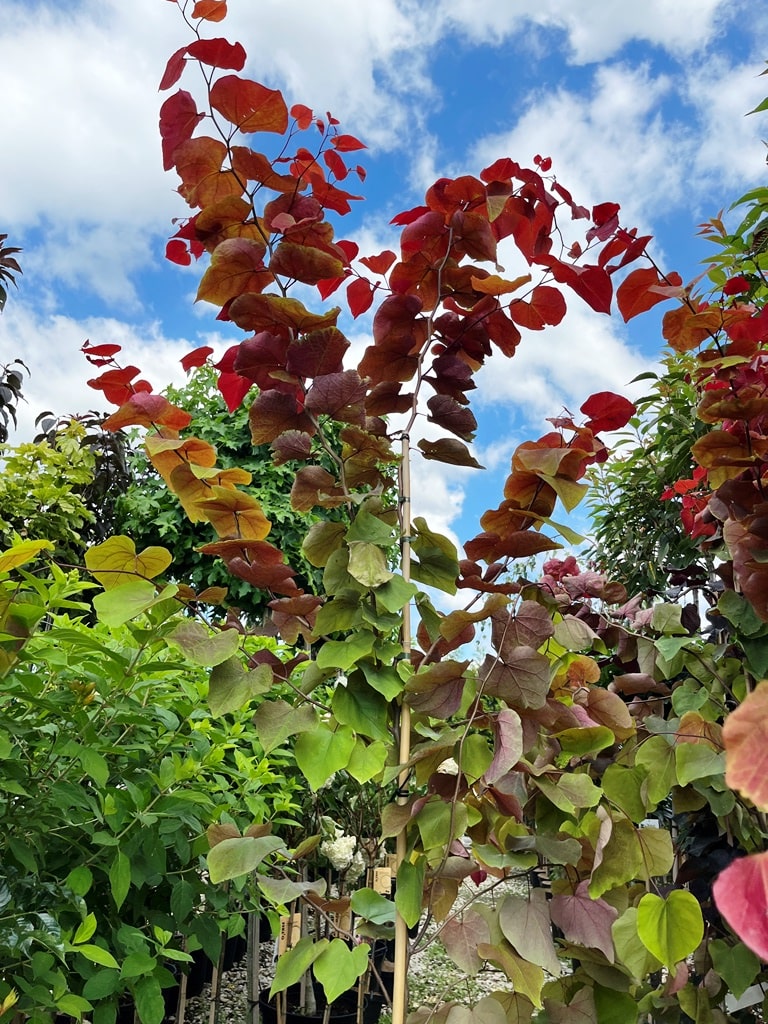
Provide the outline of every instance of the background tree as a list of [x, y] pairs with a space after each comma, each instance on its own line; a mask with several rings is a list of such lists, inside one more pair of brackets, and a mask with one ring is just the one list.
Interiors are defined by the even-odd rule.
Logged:
[[[252, 487], [272, 525], [270, 539], [284, 550], [298, 571], [302, 586], [313, 591], [319, 584], [321, 573], [302, 555], [301, 544], [307, 528], [313, 522], [335, 517], [333, 513], [298, 513], [290, 506], [290, 492], [295, 472], [289, 464], [274, 464], [268, 450], [253, 447], [249, 439], [248, 416], [255, 394], [233, 411], [229, 411], [217, 386], [219, 372], [207, 363], [194, 369], [188, 383], [182, 388], [168, 388], [164, 393], [168, 400], [182, 406], [192, 417], [192, 428], [200, 438], [215, 447], [218, 462], [223, 468], [240, 467], [252, 474]], [[227, 587], [226, 605], [238, 608], [250, 621], [259, 622], [264, 618], [268, 597], [245, 581], [232, 576], [221, 562], [199, 551], [201, 546], [212, 539], [204, 523], [192, 523], [175, 495], [171, 492], [152, 465], [143, 448], [135, 437], [127, 451], [128, 482], [115, 504], [113, 532], [127, 534], [141, 546], [160, 544], [172, 552], [174, 577], [200, 592], [211, 586]]]
[[662, 596], [677, 597], [689, 591], [711, 590], [713, 557], [687, 530], [681, 530], [680, 502], [693, 503], [692, 488], [677, 483], [692, 477], [695, 463], [690, 449], [707, 428], [696, 417], [697, 389], [693, 380], [694, 364], [690, 356], [669, 353], [663, 358], [661, 373], [649, 372], [636, 379], [653, 381], [652, 390], [636, 402], [637, 413], [615, 441], [609, 461], [590, 470], [589, 505], [593, 543], [587, 556], [600, 572], [608, 572], [626, 586], [630, 595], [641, 595], [648, 604]]

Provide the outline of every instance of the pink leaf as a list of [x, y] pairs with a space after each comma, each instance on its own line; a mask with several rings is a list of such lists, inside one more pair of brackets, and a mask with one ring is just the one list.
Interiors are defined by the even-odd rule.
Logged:
[[618, 911], [604, 900], [590, 898], [588, 891], [589, 881], [580, 882], [573, 896], [561, 895], [553, 897], [551, 905], [551, 919], [562, 931], [567, 941], [600, 950], [612, 964], [615, 958], [611, 927], [618, 916]]
[[719, 911], [740, 939], [763, 960], [768, 960], [768, 853], [759, 853], [735, 860], [716, 879], [713, 886], [714, 900]]

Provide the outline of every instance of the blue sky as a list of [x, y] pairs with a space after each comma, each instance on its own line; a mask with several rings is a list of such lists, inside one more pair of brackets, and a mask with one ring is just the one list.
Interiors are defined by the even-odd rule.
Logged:
[[[535, 153], [551, 156], [558, 178], [580, 203], [620, 202], [623, 223], [654, 234], [660, 261], [690, 281], [708, 251], [695, 234], [697, 225], [765, 178], [766, 119], [743, 116], [768, 94], [768, 78], [758, 77], [768, 54], [768, 5], [738, 0], [647, 0], [629, 7], [614, 0], [441, 0], [230, 0], [228, 19], [209, 33], [241, 41], [250, 55], [245, 73], [322, 112], [330, 109], [346, 130], [368, 142], [365, 200], [339, 226], [339, 235], [358, 239], [363, 254], [397, 246], [390, 216], [417, 203], [437, 176], [476, 172], [502, 155], [530, 166]], [[157, 84], [169, 55], [190, 39], [174, 3], [163, 0], [3, 0], [0, 47], [3, 81], [0, 228], [22, 247], [23, 276], [0, 321], [0, 363], [21, 356], [32, 369], [19, 437], [29, 436], [39, 411], [74, 412], [98, 406], [98, 395], [84, 386], [90, 371], [78, 351], [84, 340], [119, 343], [157, 388], [182, 378], [177, 359], [206, 342], [221, 350], [238, 336], [214, 320], [215, 309], [192, 303], [202, 267], [182, 270], [162, 260], [172, 218], [187, 212], [160, 160]], [[624, 390], [629, 379], [652, 366], [661, 349], [658, 309], [630, 326], [580, 308], [574, 298], [564, 324], [547, 334], [526, 336], [512, 362], [483, 370], [476, 395], [477, 457], [493, 471], [483, 475], [425, 463], [418, 501], [433, 526], [467, 538], [475, 532], [477, 516], [497, 500], [513, 446], [545, 429], [544, 417], [578, 407], [593, 390]], [[346, 326], [358, 352], [365, 343], [369, 317]]]

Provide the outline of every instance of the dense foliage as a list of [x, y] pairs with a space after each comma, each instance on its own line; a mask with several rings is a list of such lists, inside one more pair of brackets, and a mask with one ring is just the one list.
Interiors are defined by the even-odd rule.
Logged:
[[[142, 428], [147, 455], [192, 522], [210, 524], [218, 538], [200, 549], [265, 598], [268, 623], [180, 619], [176, 603], [221, 602], [221, 588], [196, 591], [176, 581], [170, 552], [117, 535], [87, 550], [85, 564], [98, 586], [95, 627], [61, 621], [71, 585], [58, 569], [45, 584], [22, 568], [47, 542], [23, 542], [1, 557], [10, 791], [6, 804], [15, 907], [35, 893], [26, 943], [0, 996], [44, 1021], [56, 1009], [110, 1024], [121, 990], [133, 993], [142, 1024], [160, 1024], [164, 958], [184, 960], [180, 937], [211, 944], [232, 919], [228, 891], [257, 899], [284, 917], [302, 903], [322, 925], [286, 941], [271, 990], [282, 994], [311, 969], [330, 1003], [367, 973], [377, 939], [395, 941], [394, 1023], [407, 1012], [407, 960], [437, 926], [449, 956], [469, 975], [493, 965], [505, 981], [467, 1009], [450, 1002], [414, 1010], [411, 1021], [617, 1023], [745, 1020], [768, 978], [765, 828], [768, 673], [768, 535], [766, 531], [765, 189], [743, 197], [747, 215], [733, 233], [716, 217], [704, 230], [719, 246], [705, 291], [659, 269], [648, 252], [651, 239], [621, 227], [617, 203], [581, 208], [541, 156], [530, 169], [503, 157], [478, 174], [436, 181], [420, 206], [399, 214], [400, 249], [363, 257], [331, 224], [360, 198], [344, 184], [366, 174], [354, 161], [364, 144], [275, 90], [241, 77], [244, 47], [203, 33], [226, 16], [225, 0], [178, 0], [195, 38], [171, 56], [160, 89], [200, 71], [204, 103], [179, 87], [160, 110], [163, 156], [192, 212], [168, 245], [168, 258], [184, 265], [208, 255], [197, 295], [246, 335], [216, 365], [218, 387], [235, 416], [247, 397], [249, 442], [291, 473], [291, 510], [307, 518], [300, 550], [322, 579], [316, 593], [296, 568], [244, 461], [224, 464], [212, 441], [189, 430], [195, 416], [119, 363], [119, 345], [85, 344], [96, 386], [116, 408], [105, 429]], [[560, 323], [572, 296], [605, 314], [616, 303], [625, 320], [672, 300], [662, 323], [671, 372], [640, 411], [621, 396], [601, 392], [514, 452], [502, 499], [460, 553], [409, 509], [420, 458], [473, 467], [473, 376], [488, 359], [511, 358], [526, 334]], [[629, 501], [633, 485], [669, 503], [648, 513], [669, 529], [678, 496], [691, 539], [670, 542], [684, 602], [630, 600], [611, 557], [623, 544], [606, 536], [603, 571], [583, 570], [573, 557], [550, 557], [538, 582], [515, 578], [516, 560], [557, 549], [570, 530], [553, 519], [558, 501], [568, 513], [585, 496], [587, 472], [609, 456], [603, 436], [630, 424], [655, 460], [628, 458], [608, 471]], [[332, 820], [371, 783], [387, 802], [362, 809], [372, 863], [394, 850], [394, 892], [334, 893], [306, 868], [324, 836], [296, 840], [291, 785], [311, 789], [309, 821]], [[326, 302], [337, 291], [354, 319], [374, 308], [371, 340], [356, 368], [346, 368], [342, 310]], [[267, 758], [283, 757], [297, 771], [254, 803], [253, 786]], [[715, 566], [722, 589], [709, 588], [713, 620], [703, 624], [691, 565]], [[632, 527], [659, 571], [645, 593], [656, 595], [667, 558], [642, 520]], [[472, 900], [473, 883], [523, 881], [491, 905]], [[478, 666], [463, 653], [480, 624], [490, 631], [490, 650]], [[502, 276], [501, 252], [515, 246], [530, 270], [513, 281]], [[52, 877], [35, 852], [38, 820], [51, 836]], [[540, 863], [548, 866], [553, 893], [525, 882]], [[83, 858], [78, 866], [56, 855], [59, 831]], [[465, 607], [441, 612], [439, 593], [467, 595]], [[31, 814], [29, 778], [42, 781], [39, 816]], [[49, 890], [58, 909], [53, 924], [39, 908]], [[208, 361], [205, 348], [185, 357], [188, 369]]]

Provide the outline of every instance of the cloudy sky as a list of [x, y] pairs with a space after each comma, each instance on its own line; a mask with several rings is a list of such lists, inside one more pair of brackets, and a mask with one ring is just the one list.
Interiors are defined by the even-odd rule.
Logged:
[[[357, 239], [364, 253], [395, 245], [391, 216], [418, 203], [436, 176], [476, 172], [501, 155], [530, 166], [535, 153], [551, 156], [558, 178], [584, 206], [610, 200], [622, 204], [622, 222], [654, 233], [660, 262], [691, 280], [708, 252], [695, 227], [765, 178], [766, 115], [743, 116], [768, 94], [768, 78], [760, 78], [768, 50], [768, 7], [743, 0], [650, 0], [630, 5], [607, 0], [327, 0], [230, 0], [227, 20], [209, 32], [242, 42], [250, 57], [244, 73], [321, 112], [331, 111], [345, 130], [367, 141], [365, 196], [340, 233]], [[2, 0], [0, 35], [2, 157], [0, 161], [0, 230], [21, 247], [24, 274], [0, 321], [0, 364], [20, 356], [32, 370], [18, 436], [29, 436], [39, 411], [75, 412], [98, 406], [99, 398], [84, 385], [90, 371], [78, 351], [84, 340], [119, 343], [157, 388], [180, 378], [179, 356], [203, 343], [222, 351], [237, 336], [193, 300], [201, 268], [180, 269], [162, 260], [172, 218], [186, 215], [173, 177], [162, 172], [158, 132], [159, 80], [169, 55], [191, 39], [174, 0]], [[579, 405], [595, 390], [618, 389], [653, 364], [660, 351], [659, 311], [626, 328], [619, 320], [580, 310], [575, 299], [565, 323], [550, 333], [526, 338], [511, 363], [484, 370], [477, 395], [478, 458], [497, 473], [478, 485], [469, 472], [429, 465], [420, 500], [432, 523], [471, 536], [478, 513], [495, 503], [513, 445], [542, 432], [545, 417]], [[360, 345], [367, 325], [363, 317], [348, 329]]]

